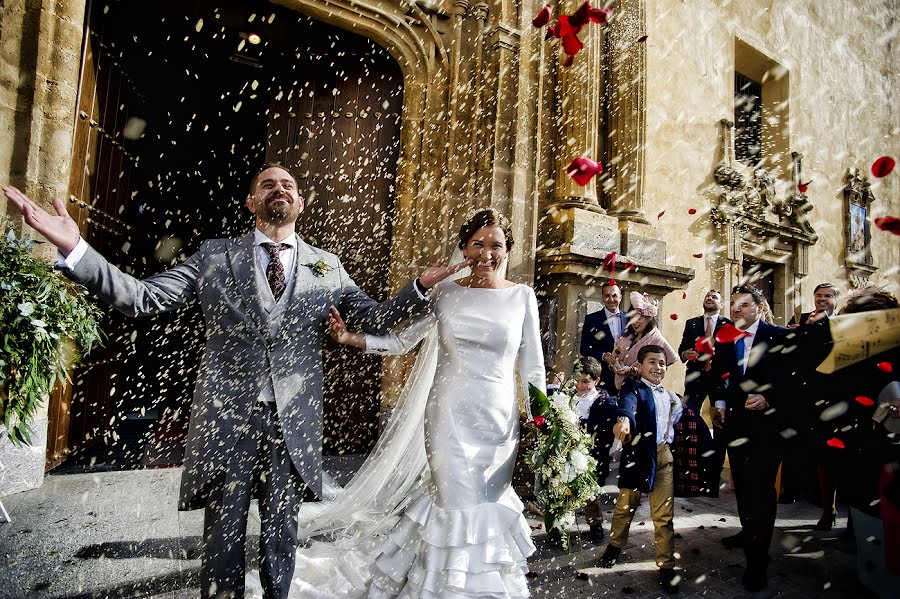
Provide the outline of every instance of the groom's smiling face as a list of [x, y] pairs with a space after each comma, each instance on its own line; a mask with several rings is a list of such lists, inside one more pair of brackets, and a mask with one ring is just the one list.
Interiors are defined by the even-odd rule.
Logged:
[[260, 220], [278, 224], [294, 223], [304, 208], [304, 199], [298, 194], [296, 182], [291, 174], [284, 169], [277, 167], [271, 167], [262, 171], [255, 177], [251, 191], [246, 200], [248, 209]]

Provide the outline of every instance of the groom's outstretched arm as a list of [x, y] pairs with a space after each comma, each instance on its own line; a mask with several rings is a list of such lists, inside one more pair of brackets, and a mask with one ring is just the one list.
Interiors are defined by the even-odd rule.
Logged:
[[434, 285], [462, 269], [471, 265], [469, 259], [456, 264], [450, 265], [444, 260], [439, 260], [423, 272], [421, 276], [405, 285], [395, 296], [380, 303], [372, 299], [358, 287], [340, 264], [339, 272], [342, 282], [342, 294], [339, 309], [348, 319], [361, 324], [365, 331], [374, 335], [383, 335], [403, 321], [425, 309], [429, 303], [428, 293]]
[[200, 254], [195, 254], [184, 263], [170, 270], [142, 281], [124, 273], [111, 264], [82, 239], [77, 224], [69, 215], [62, 200], [53, 200], [55, 215], [43, 209], [15, 187], [7, 185], [2, 187], [5, 196], [25, 218], [26, 223], [42, 235], [55, 246], [66, 260], [63, 269], [67, 276], [86, 287], [120, 312], [130, 316], [163, 312], [183, 306], [194, 298]]

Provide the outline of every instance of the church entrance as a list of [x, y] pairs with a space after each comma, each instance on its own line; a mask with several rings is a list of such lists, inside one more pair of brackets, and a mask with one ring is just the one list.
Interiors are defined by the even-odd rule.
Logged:
[[[386, 298], [404, 79], [397, 64], [386, 51], [369, 40], [264, 1], [111, 0], [88, 3], [69, 205], [87, 240], [116, 265], [140, 278], [157, 273], [191, 255], [205, 238], [242, 235], [252, 230], [252, 218], [243, 205], [249, 179], [263, 161], [279, 161], [294, 170], [308, 206], [297, 227], [305, 241], [338, 254], [360, 287], [376, 299]], [[70, 456], [67, 468], [120, 468], [175, 465], [181, 462], [192, 393], [204, 340], [203, 318], [198, 308], [192, 307], [146, 319], [127, 319], [110, 310], [102, 326], [110, 338], [75, 372], [73, 386], [52, 398], [48, 467], [54, 467]], [[380, 359], [326, 346], [325, 449], [332, 453], [367, 451], [377, 438]]]

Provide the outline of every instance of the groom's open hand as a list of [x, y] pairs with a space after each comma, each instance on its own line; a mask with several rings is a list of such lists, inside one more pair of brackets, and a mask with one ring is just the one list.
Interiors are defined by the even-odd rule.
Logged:
[[8, 185], [2, 187], [4, 194], [12, 202], [25, 218], [25, 222], [58, 248], [65, 257], [75, 248], [80, 237], [78, 225], [69, 215], [62, 200], [54, 199], [53, 204], [56, 215], [48, 213], [15, 187]]
[[446, 278], [464, 268], [471, 266], [473, 261], [468, 259], [453, 265], [448, 265], [448, 260], [443, 258], [438, 260], [430, 267], [423, 272], [418, 279], [420, 284], [427, 290]]

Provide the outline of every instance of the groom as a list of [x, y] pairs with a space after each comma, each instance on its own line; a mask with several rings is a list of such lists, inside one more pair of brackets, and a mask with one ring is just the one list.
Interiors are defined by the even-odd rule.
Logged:
[[446, 266], [439, 261], [388, 301], [378, 304], [355, 285], [335, 255], [307, 245], [293, 231], [304, 204], [293, 175], [281, 165], [267, 164], [253, 177], [245, 205], [256, 217], [255, 231], [241, 238], [204, 240], [198, 252], [174, 268], [140, 281], [122, 273], [85, 242], [61, 200], [53, 200], [56, 216], [47, 213], [13, 186], [2, 189], [30, 225], [59, 249], [59, 263], [67, 275], [128, 316], [157, 314], [199, 301], [205, 319], [206, 343], [193, 399], [179, 500], [179, 510], [205, 509], [201, 585], [202, 597], [242, 597], [244, 592], [244, 557], [248, 511], [251, 498], [258, 498], [261, 522], [260, 574], [265, 597], [287, 598], [294, 566], [297, 510], [304, 496], [322, 496], [322, 342], [330, 306], [334, 306], [371, 332], [379, 335], [428, 305], [427, 289], [468, 263]]

